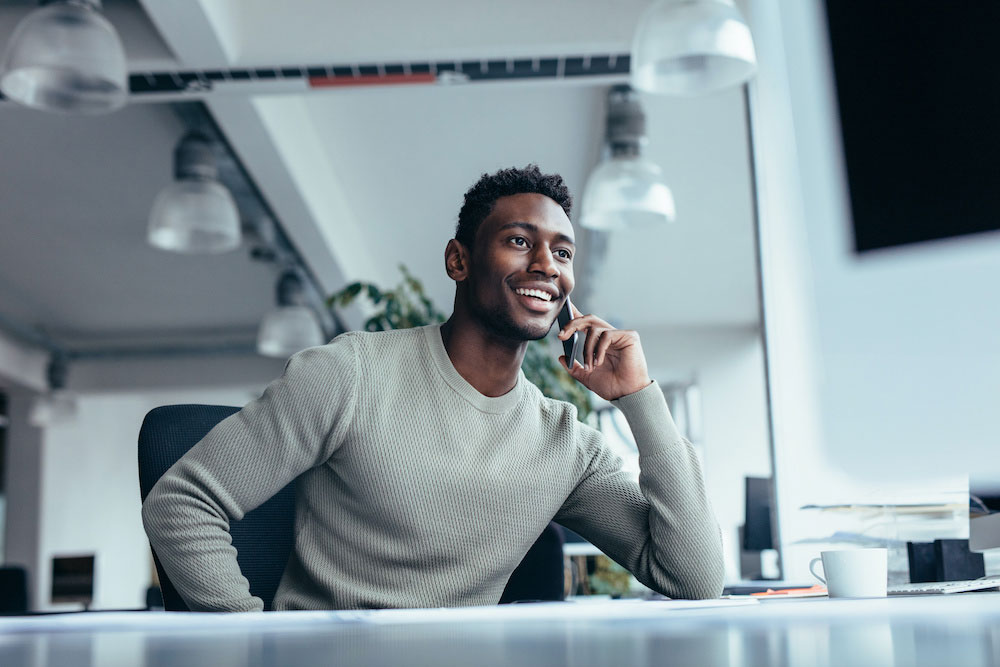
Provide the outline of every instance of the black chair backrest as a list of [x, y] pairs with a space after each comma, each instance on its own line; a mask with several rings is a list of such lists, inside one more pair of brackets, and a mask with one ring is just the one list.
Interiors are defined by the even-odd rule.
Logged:
[[[263, 600], [266, 609], [271, 610], [273, 599], [293, 546], [295, 505], [295, 485], [294, 480], [270, 499], [240, 520], [231, 522], [230, 531], [241, 571], [249, 582], [251, 593]], [[173, 405], [156, 408], [147, 414], [140, 430], [138, 442], [138, 459], [141, 497], [143, 502], [156, 481], [185, 453], [196, 444], [219, 422], [238, 411], [237, 407], [201, 405]], [[187, 611], [187, 606], [167, 577], [154, 550], [153, 556], [160, 582], [165, 610]]]
[[565, 599], [564, 569], [563, 548], [565, 540], [561, 525], [550, 522], [511, 575], [500, 600], [500, 604], [515, 602], [540, 601], [561, 601]]

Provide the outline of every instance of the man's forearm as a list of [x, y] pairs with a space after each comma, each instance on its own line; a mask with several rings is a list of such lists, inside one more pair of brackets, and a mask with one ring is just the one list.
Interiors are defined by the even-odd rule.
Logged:
[[642, 559], [650, 569], [650, 576], [675, 597], [701, 598], [716, 597], [721, 594], [724, 572], [720, 531], [706, 494], [700, 464], [691, 444], [680, 435], [672, 419], [659, 386], [655, 383], [613, 402], [624, 413], [630, 425], [640, 453], [640, 489], [649, 506], [648, 529], [650, 538], [649, 553]]
[[240, 570], [229, 532], [229, 523], [224, 514], [203, 490], [195, 490], [197, 485], [177, 472], [168, 472], [152, 490], [143, 505], [142, 516], [148, 537], [169, 579], [192, 611], [263, 611], [263, 602], [250, 594], [248, 582]]

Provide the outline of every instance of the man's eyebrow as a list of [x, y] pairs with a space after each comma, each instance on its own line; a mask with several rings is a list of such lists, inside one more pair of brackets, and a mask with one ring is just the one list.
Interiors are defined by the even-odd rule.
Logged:
[[[501, 226], [498, 231], [502, 231], [511, 228], [521, 228], [536, 233], [540, 232], [538, 228], [534, 223], [518, 221], [509, 222]], [[564, 234], [560, 233], [557, 236], [558, 239], [575, 247], [575, 243], [574, 239]]]

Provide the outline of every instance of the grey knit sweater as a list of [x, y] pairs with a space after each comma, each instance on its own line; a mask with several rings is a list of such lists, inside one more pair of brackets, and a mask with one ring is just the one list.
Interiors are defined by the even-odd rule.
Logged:
[[262, 610], [239, 569], [227, 528], [298, 476], [294, 549], [274, 600], [275, 609], [424, 607], [496, 604], [511, 573], [552, 518], [583, 535], [651, 588], [673, 597], [715, 597], [721, 593], [723, 570], [719, 530], [705, 495], [700, 468], [691, 446], [679, 436], [656, 383], [614, 402], [627, 418], [639, 446], [641, 474], [638, 485], [620, 470], [620, 460], [607, 449], [600, 433], [576, 421], [574, 406], [544, 397], [521, 373], [513, 390], [500, 397], [485, 397], [469, 384], [452, 366], [437, 326], [378, 333], [351, 332], [294, 356], [262, 396], [219, 424], [159, 480], [143, 505], [143, 518], [150, 541], [173, 583], [192, 610]]

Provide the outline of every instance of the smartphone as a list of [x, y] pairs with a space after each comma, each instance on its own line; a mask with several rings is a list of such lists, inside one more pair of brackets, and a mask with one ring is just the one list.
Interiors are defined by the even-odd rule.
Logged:
[[[578, 352], [580, 341], [580, 337], [578, 332], [573, 332], [572, 336], [562, 342], [568, 368], [572, 368]], [[570, 301], [568, 296], [557, 317], [560, 330], [573, 319]]]

